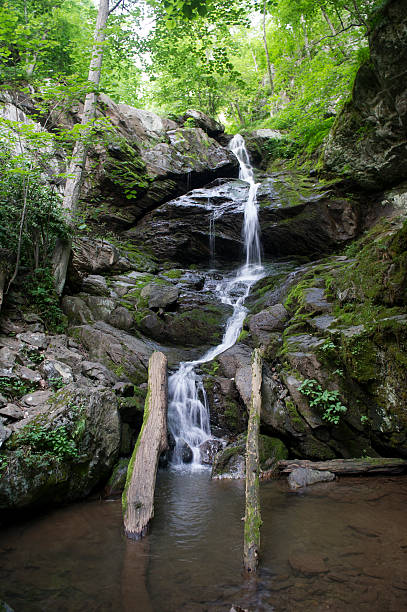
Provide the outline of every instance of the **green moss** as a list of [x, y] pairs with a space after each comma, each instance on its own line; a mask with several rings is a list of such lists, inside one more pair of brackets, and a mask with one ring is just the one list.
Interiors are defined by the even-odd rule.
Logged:
[[290, 400], [285, 400], [285, 405], [288, 411], [290, 418], [291, 423], [294, 429], [298, 432], [303, 433], [307, 433], [307, 428], [303, 419], [300, 415], [294, 403]]
[[147, 189], [151, 181], [144, 162], [136, 150], [131, 147], [124, 139], [120, 139], [120, 152], [113, 156], [108, 154], [104, 167], [105, 176], [115, 187], [123, 192], [126, 199], [131, 200], [136, 198]]
[[240, 342], [244, 342], [244, 340], [248, 338], [249, 334], [248, 330], [242, 329], [238, 337], [236, 342], [238, 343]]
[[219, 362], [216, 358], [210, 362], [202, 364], [201, 366], [201, 370], [205, 373], [211, 376], [216, 376], [220, 366]]
[[171, 269], [169, 270], [164, 272], [165, 276], [171, 279], [178, 279], [182, 277], [183, 273], [183, 271], [179, 269]]
[[279, 461], [288, 458], [288, 451], [284, 444], [280, 439], [271, 437], [264, 435], [259, 435], [259, 461], [261, 469], [269, 469]]
[[144, 407], [144, 413], [142, 426], [135, 445], [128, 467], [126, 481], [122, 496], [122, 505], [123, 515], [125, 516], [127, 509], [127, 497], [128, 489], [130, 485], [132, 477], [135, 462], [140, 444], [144, 430], [148, 421], [149, 415], [149, 409], [150, 389], [148, 389]]

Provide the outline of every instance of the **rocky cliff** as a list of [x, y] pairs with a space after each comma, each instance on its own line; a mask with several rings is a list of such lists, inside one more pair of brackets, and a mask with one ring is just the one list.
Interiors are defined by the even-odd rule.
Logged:
[[406, 5], [403, 0], [390, 0], [373, 16], [369, 38], [370, 57], [359, 69], [355, 81], [351, 100], [346, 104], [335, 124], [325, 149], [324, 158], [326, 168], [338, 174], [342, 174], [364, 189], [377, 190], [396, 184], [407, 179], [407, 16]]
[[[242, 204], [247, 196], [247, 184], [237, 179], [237, 161], [224, 145], [228, 140], [218, 123], [192, 110], [176, 121], [114, 103], [102, 96], [98, 117], [109, 117], [114, 130], [92, 150], [83, 192], [87, 229], [75, 237], [66, 288], [60, 304], [65, 317], [65, 333], [51, 333], [19, 287], [8, 294], [0, 323], [0, 510], [8, 512], [81, 498], [104, 484], [113, 470], [109, 491], [117, 491], [141, 424], [149, 357], [156, 348], [165, 351], [172, 369], [182, 360], [193, 359], [220, 340], [231, 308], [214, 300], [214, 288], [224, 273], [241, 260]], [[405, 142], [405, 81], [396, 78], [405, 58], [405, 17], [401, 2], [394, 0], [381, 9], [370, 35], [371, 63], [362, 67], [356, 80], [353, 96], [336, 123], [325, 151], [326, 168], [340, 176], [314, 178], [284, 167], [270, 174], [257, 171], [259, 212], [265, 261], [265, 277], [252, 289], [245, 324], [237, 344], [201, 369], [210, 408], [212, 432], [232, 442], [215, 460], [214, 475], [242, 475], [242, 439], [237, 436], [245, 432], [250, 391], [250, 360], [253, 347], [262, 347], [265, 362], [261, 421], [263, 467], [271, 467], [279, 456], [309, 458], [407, 456], [406, 318], [407, 244], [406, 236], [407, 196]], [[29, 122], [36, 107], [25, 94], [2, 95], [1, 114]], [[67, 112], [57, 120], [74, 126], [81, 108]], [[49, 181], [66, 160], [60, 154], [49, 170]], [[353, 194], [343, 175], [359, 186]]]

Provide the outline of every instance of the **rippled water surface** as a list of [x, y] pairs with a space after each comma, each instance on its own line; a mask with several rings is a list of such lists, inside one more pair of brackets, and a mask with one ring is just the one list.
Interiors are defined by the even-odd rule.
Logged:
[[255, 578], [246, 578], [241, 570], [244, 491], [243, 484], [235, 481], [210, 482], [208, 470], [189, 473], [178, 471], [159, 473], [156, 500], [156, 513], [150, 535], [141, 542], [129, 542], [122, 535], [120, 502], [91, 502], [74, 505], [3, 531], [0, 535], [0, 594], [16, 612], [48, 610], [59, 611], [228, 611], [233, 603], [249, 610], [301, 611], [316, 610], [397, 612], [407, 610], [407, 477], [350, 479], [316, 485], [302, 494], [289, 492], [284, 481], [262, 482], [262, 546], [261, 569]]

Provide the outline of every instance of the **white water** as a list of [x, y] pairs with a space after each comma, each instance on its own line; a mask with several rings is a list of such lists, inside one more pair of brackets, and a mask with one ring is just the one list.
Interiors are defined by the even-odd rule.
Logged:
[[253, 284], [263, 276], [261, 257], [260, 232], [258, 218], [258, 209], [256, 197], [258, 186], [255, 182], [253, 172], [243, 138], [238, 134], [232, 140], [229, 146], [238, 159], [240, 166], [239, 178], [249, 183], [249, 194], [244, 206], [244, 220], [242, 232], [246, 262], [237, 271], [235, 275], [225, 277], [216, 285], [215, 294], [222, 303], [232, 306], [233, 311], [227, 322], [225, 332], [220, 344], [208, 350], [200, 359], [190, 362], [182, 362], [177, 372], [170, 376], [169, 383], [168, 427], [175, 441], [175, 447], [172, 460], [173, 465], [183, 465], [184, 442], [191, 448], [193, 455], [191, 467], [201, 466], [199, 445], [211, 438], [208, 405], [201, 377], [195, 371], [196, 367], [215, 358], [220, 354], [234, 345], [240, 333], [247, 310], [244, 304]]

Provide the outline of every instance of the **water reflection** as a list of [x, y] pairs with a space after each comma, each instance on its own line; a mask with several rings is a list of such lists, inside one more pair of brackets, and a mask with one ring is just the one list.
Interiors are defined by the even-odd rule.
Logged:
[[262, 482], [262, 512], [263, 516], [261, 568], [257, 576], [247, 579], [242, 572], [242, 524], [244, 493], [242, 483], [226, 481], [211, 482], [207, 471], [189, 473], [159, 472], [155, 516], [151, 534], [141, 542], [130, 542], [123, 537], [120, 502], [91, 502], [74, 505], [4, 531], [0, 536], [0, 594], [17, 612], [58, 611], [172, 612], [179, 611], [228, 611], [233, 603], [253, 611], [340, 611], [399, 612], [407, 608], [407, 523], [404, 510], [407, 502], [407, 477], [344, 480], [314, 486], [304, 494], [289, 493], [284, 482]]

